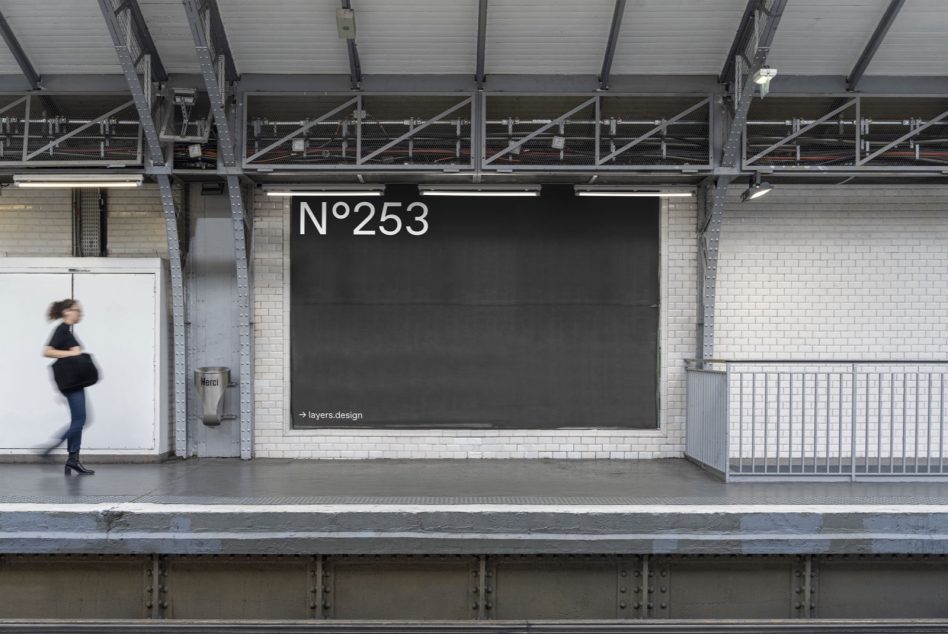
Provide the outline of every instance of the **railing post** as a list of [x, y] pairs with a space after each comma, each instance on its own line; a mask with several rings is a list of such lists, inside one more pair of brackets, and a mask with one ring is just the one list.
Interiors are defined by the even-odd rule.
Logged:
[[725, 391], [725, 404], [724, 427], [724, 458], [723, 462], [725, 483], [730, 481], [730, 363], [725, 362], [725, 369], [724, 379]]
[[854, 362], [851, 366], [851, 426], [850, 430], [851, 440], [851, 481], [855, 481], [856, 477], [856, 409], [857, 405], [856, 384], [856, 365]]

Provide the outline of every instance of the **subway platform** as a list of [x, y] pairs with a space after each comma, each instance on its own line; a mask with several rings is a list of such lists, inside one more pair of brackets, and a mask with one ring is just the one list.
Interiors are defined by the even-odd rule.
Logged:
[[418, 461], [330, 461], [190, 459], [153, 464], [99, 464], [93, 477], [64, 476], [61, 464], [0, 464], [0, 554], [101, 554], [264, 555], [321, 554], [396, 555], [498, 554], [829, 555], [948, 555], [948, 483], [724, 483], [685, 460], [625, 461]]

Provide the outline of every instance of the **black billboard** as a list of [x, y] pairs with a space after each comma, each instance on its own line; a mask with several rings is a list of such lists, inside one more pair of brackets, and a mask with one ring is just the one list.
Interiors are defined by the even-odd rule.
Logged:
[[550, 429], [572, 427], [645, 429], [657, 427], [659, 276], [659, 204], [656, 198], [575, 198], [570, 187], [545, 187], [538, 198], [419, 197], [415, 186], [389, 186], [383, 198], [294, 197], [291, 207], [291, 407], [295, 427], [458, 428]]

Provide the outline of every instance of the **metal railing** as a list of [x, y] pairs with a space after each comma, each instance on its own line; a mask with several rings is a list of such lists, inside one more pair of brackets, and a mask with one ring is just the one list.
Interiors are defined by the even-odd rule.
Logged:
[[948, 475], [945, 418], [945, 396], [948, 361], [847, 361], [777, 360], [737, 361], [707, 360], [688, 362], [688, 399], [686, 456], [729, 479], [909, 479], [940, 478]]

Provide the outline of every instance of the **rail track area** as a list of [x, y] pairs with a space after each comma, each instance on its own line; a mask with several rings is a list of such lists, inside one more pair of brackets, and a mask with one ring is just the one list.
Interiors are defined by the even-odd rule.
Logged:
[[[869, 483], [725, 484], [685, 460], [608, 463], [593, 461], [357, 461], [345, 462], [199, 459], [147, 465], [103, 465], [93, 480], [66, 479], [50, 465], [0, 464], [0, 617], [3, 631], [63, 631], [65, 621], [41, 623], [36, 619], [119, 620], [68, 631], [495, 631], [516, 632], [591, 631], [795, 631], [945, 631], [948, 620], [934, 624], [914, 619], [948, 619], [948, 485], [936, 483]], [[717, 619], [768, 619], [728, 628]]]
[[22, 634], [61, 634], [90, 632], [144, 634], [264, 633], [365, 634], [473, 634], [487, 633], [508, 634], [620, 634], [729, 634], [733, 632], [761, 634], [792, 632], [806, 632], [812, 634], [910, 633], [923, 634], [946, 631], [944, 622], [920, 620], [904, 621], [881, 620], [871, 621], [833, 621], [825, 620], [805, 623], [782, 621], [725, 621], [711, 622], [689, 621], [628, 623], [624, 622], [509, 622], [471, 624], [467, 623], [395, 623], [389, 622], [309, 623], [273, 621], [236, 623], [216, 621], [144, 622], [137, 621], [41, 622], [30, 623], [0, 622], [0, 632]]

